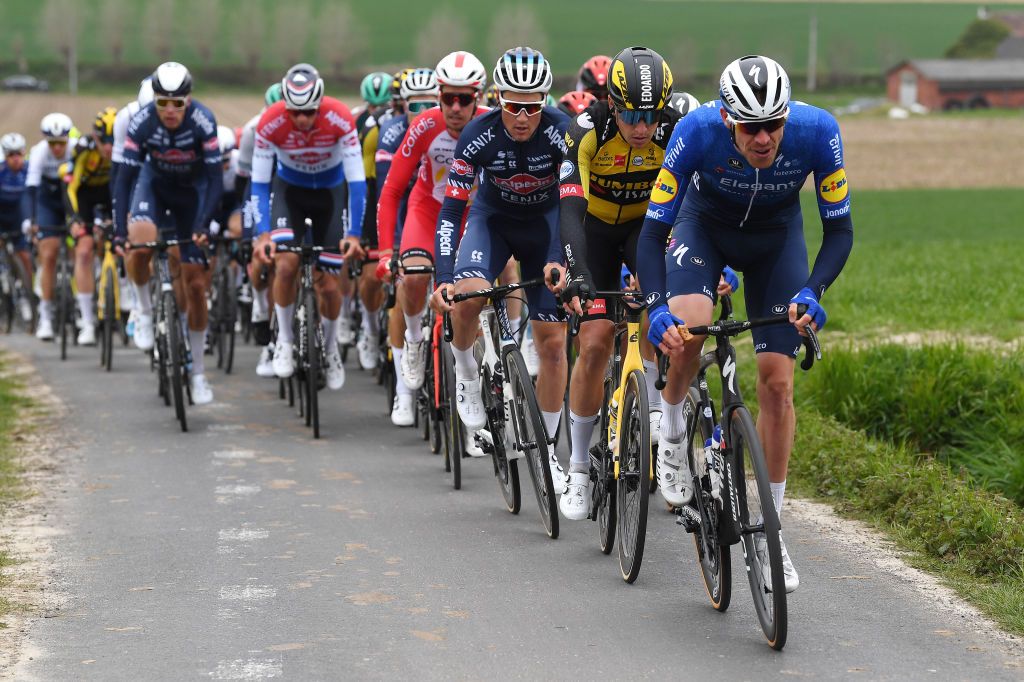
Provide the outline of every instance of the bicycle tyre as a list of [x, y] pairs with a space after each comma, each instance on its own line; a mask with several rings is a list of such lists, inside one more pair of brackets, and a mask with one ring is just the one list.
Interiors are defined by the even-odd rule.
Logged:
[[15, 299], [16, 286], [15, 283], [17, 276], [14, 271], [12, 263], [4, 246], [2, 257], [3, 261], [2, 278], [3, 276], [2, 289], [2, 304], [0, 307], [4, 316], [4, 332], [9, 335], [12, 330], [16, 312]]
[[101, 339], [102, 353], [101, 362], [107, 372], [112, 371], [112, 364], [114, 329], [116, 322], [114, 284], [112, 276], [116, 276], [116, 272], [107, 272], [103, 293], [103, 326]]
[[318, 395], [323, 353], [323, 341], [315, 293], [310, 290], [305, 293], [304, 298], [305, 316], [306, 350], [308, 354], [306, 361], [306, 377], [308, 404], [307, 424], [312, 426], [315, 440], [320, 438], [320, 427]]
[[184, 362], [184, 339], [173, 291], [162, 292], [167, 337], [168, 353], [166, 367], [169, 374], [171, 390], [176, 416], [180, 423], [182, 432], [187, 432], [187, 422], [183, 381], [185, 373]]
[[[706, 477], [701, 482], [701, 486], [695, 488], [694, 504], [700, 517], [701, 527], [693, 533], [694, 546], [697, 553], [702, 579], [708, 597], [715, 611], [724, 612], [730, 606], [732, 589], [731, 550], [730, 545], [719, 542], [719, 521], [721, 512], [710, 493], [710, 481]], [[701, 397], [697, 388], [691, 386], [684, 400], [683, 411], [686, 433], [690, 434], [687, 450], [687, 455], [691, 473], [700, 470], [704, 451], [704, 444], [711, 435], [707, 430], [705, 421], [699, 418], [702, 413]]]
[[[737, 496], [741, 525], [743, 529], [742, 546], [747, 567], [747, 574], [756, 611], [764, 635], [773, 649], [780, 650], [784, 647], [787, 635], [787, 616], [786, 593], [782, 566], [780, 525], [771, 494], [766, 462], [754, 422], [748, 410], [741, 405], [731, 412], [728, 423], [727, 444], [733, 450], [735, 467], [733, 485]], [[751, 533], [748, 528], [755, 524], [763, 516], [764, 533]], [[770, 572], [766, 580], [765, 573], [766, 569]]]
[[68, 315], [70, 303], [69, 299], [70, 285], [67, 279], [66, 258], [63, 250], [59, 256], [60, 260], [57, 272], [57, 299], [56, 304], [57, 322], [60, 338], [60, 352], [62, 361], [67, 359], [68, 327], [69, 322]]
[[519, 445], [523, 449], [545, 531], [551, 539], [557, 539], [559, 532], [559, 521], [556, 497], [552, 482], [549, 461], [548, 439], [533, 384], [520, 351], [515, 345], [507, 346], [503, 354], [505, 370], [511, 392], [510, 416], [513, 420]]
[[447, 425], [450, 447], [447, 452], [446, 463], [446, 470], [452, 473], [454, 490], [461, 489], [461, 461], [463, 457], [465, 445], [464, 436], [464, 428], [458, 414], [457, 405], [457, 387], [455, 373], [454, 357], [449, 343], [444, 343], [442, 350], [442, 356], [444, 368]]
[[235, 325], [238, 318], [238, 311], [237, 290], [232, 281], [232, 274], [230, 264], [225, 268], [224, 281], [224, 291], [226, 295], [225, 315], [221, 330], [222, 335], [226, 335], [224, 370], [227, 375], [232, 373], [236, 339]]
[[[506, 412], [504, 406], [505, 397], [494, 393], [490, 390], [485, 390], [485, 409], [492, 442], [492, 459], [496, 478], [508, 511], [513, 514], [518, 514], [521, 509], [521, 490], [517, 460], [509, 459], [505, 444], [505, 435], [512, 424], [507, 424], [503, 416]], [[485, 365], [483, 373], [482, 382], [484, 386], [491, 386], [492, 378]], [[500, 422], [494, 418], [498, 415], [502, 415]]]
[[649, 477], [651, 473], [650, 419], [645, 376], [641, 370], [633, 370], [627, 377], [625, 391], [623, 395], [623, 419], [619, 427], [619, 476], [616, 482], [617, 518], [619, 540], [618, 553], [621, 575], [626, 582], [632, 584], [640, 573], [645, 543], [649, 500]]
[[[591, 517], [598, 523], [599, 547], [604, 555], [609, 555], [614, 548], [617, 525], [617, 504], [612, 455], [607, 442], [609, 422], [609, 413], [608, 408], [613, 390], [611, 378], [606, 376], [604, 382], [603, 399], [598, 424], [600, 440], [591, 453], [593, 484]], [[601, 455], [595, 466], [594, 451]]]

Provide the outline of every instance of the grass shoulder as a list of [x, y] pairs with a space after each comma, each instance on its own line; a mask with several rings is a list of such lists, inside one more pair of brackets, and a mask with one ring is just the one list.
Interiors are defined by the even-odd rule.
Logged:
[[[8, 373], [9, 359], [0, 354], [0, 520], [10, 513], [11, 503], [23, 497], [26, 493], [21, 481], [22, 468], [17, 438], [19, 431], [23, 428], [32, 428], [22, 426], [19, 416], [32, 406], [32, 401], [24, 396], [22, 382]], [[10, 583], [8, 568], [17, 561], [9, 554], [5, 545], [0, 543], [0, 588], [6, 588]], [[10, 613], [21, 608], [17, 603], [5, 598], [0, 598], [0, 628], [7, 627], [3, 619]]]

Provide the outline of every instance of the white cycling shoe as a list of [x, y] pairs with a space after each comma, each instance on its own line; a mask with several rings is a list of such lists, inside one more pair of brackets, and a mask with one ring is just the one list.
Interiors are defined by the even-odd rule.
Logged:
[[469, 381], [456, 379], [456, 398], [458, 414], [468, 432], [474, 432], [486, 427], [486, 416], [483, 408], [480, 390], [480, 379]]
[[97, 342], [96, 337], [96, 329], [94, 324], [83, 324], [77, 338], [77, 344], [84, 346], [95, 346]]
[[41, 316], [38, 321], [35, 335], [38, 340], [45, 341], [52, 341], [54, 337], [54, 333], [52, 321], [49, 318]]
[[368, 336], [364, 335], [359, 340], [357, 344], [357, 348], [360, 364], [363, 369], [369, 371], [377, 368], [378, 362], [378, 352], [373, 342]]
[[272, 378], [277, 377], [273, 366], [274, 344], [269, 344], [262, 349], [256, 369], [257, 376], [264, 378]]
[[588, 473], [578, 472], [571, 472], [568, 477], [568, 481], [559, 501], [559, 509], [563, 517], [569, 520], [583, 520], [588, 518], [590, 497], [590, 477]]
[[395, 395], [391, 415], [391, 420], [394, 425], [400, 427], [407, 427], [411, 426], [415, 423], [414, 404], [414, 395], [410, 394], [404, 395]]
[[355, 331], [351, 323], [351, 319], [345, 316], [339, 316], [337, 323], [337, 343], [343, 345], [352, 345], [355, 341]]
[[417, 390], [423, 385], [425, 373], [427, 344], [425, 338], [415, 343], [406, 339], [404, 350], [401, 360], [402, 377], [407, 387], [412, 390]]
[[202, 405], [211, 403], [214, 398], [212, 389], [204, 374], [195, 374], [190, 377], [191, 396], [193, 403], [197, 405]]
[[135, 318], [133, 334], [133, 339], [137, 348], [145, 352], [152, 350], [154, 343], [154, 323], [152, 314], [138, 313]]
[[555, 448], [554, 444], [549, 444], [549, 464], [551, 473], [552, 485], [555, 495], [560, 495], [565, 490], [567, 483], [567, 476], [564, 470], [560, 464], [555, 454]]
[[658, 460], [657, 465], [658, 481], [662, 496], [671, 506], [680, 507], [688, 503], [692, 497], [693, 489], [692, 479], [686, 459], [686, 441], [674, 443], [661, 436], [658, 443]]
[[292, 376], [294, 372], [294, 347], [289, 343], [279, 343], [276, 344], [272, 364], [275, 375], [279, 378], [286, 379]]
[[799, 585], [799, 577], [797, 572], [788, 553], [785, 543], [780, 537], [782, 560], [786, 592], [789, 593], [795, 592]]
[[326, 349], [326, 366], [325, 370], [327, 387], [331, 390], [340, 390], [344, 385], [346, 377], [345, 370], [337, 344], [331, 344], [331, 347]]

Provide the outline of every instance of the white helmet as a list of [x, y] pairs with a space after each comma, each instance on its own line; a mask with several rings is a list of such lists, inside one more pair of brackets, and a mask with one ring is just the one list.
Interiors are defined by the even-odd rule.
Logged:
[[218, 125], [217, 132], [218, 143], [220, 151], [222, 157], [226, 157], [236, 146], [236, 137], [232, 128], [224, 125]]
[[177, 62], [166, 62], [157, 67], [151, 78], [151, 86], [155, 94], [165, 97], [183, 98], [189, 96], [192, 90], [192, 78], [188, 68]]
[[4, 155], [20, 152], [24, 152], [26, 145], [26, 140], [22, 135], [16, 132], [11, 132], [0, 137], [0, 149], [2, 149]]
[[413, 96], [420, 95], [438, 96], [439, 92], [438, 80], [434, 70], [426, 68], [418, 68], [411, 72], [402, 82], [400, 89], [400, 97], [406, 100]]
[[549, 64], [541, 53], [529, 47], [517, 47], [508, 50], [500, 57], [493, 71], [493, 79], [499, 91], [511, 91], [524, 94], [531, 93], [546, 93], [550, 90], [553, 78]]
[[66, 114], [54, 112], [44, 116], [40, 125], [43, 136], [49, 139], [67, 138], [73, 126], [72, 120]]
[[288, 110], [307, 110], [319, 108], [324, 95], [325, 86], [323, 80], [314, 66], [304, 63], [299, 63], [290, 68], [281, 82], [282, 88], [282, 98]]
[[486, 84], [486, 74], [484, 66], [473, 54], [462, 51], [457, 51], [449, 54], [438, 63], [436, 70], [437, 81], [439, 85], [447, 85], [455, 87], [472, 87], [481, 92]]
[[152, 77], [146, 77], [141, 82], [137, 98], [137, 102], [140, 108], [144, 108], [152, 102], [154, 98], [154, 93], [152, 81]]
[[781, 118], [788, 115], [791, 90], [789, 78], [784, 69], [775, 61], [767, 57], [755, 55], [748, 55], [736, 60], [727, 66], [720, 79], [720, 97], [722, 105], [734, 121], [747, 121], [754, 122]]
[[693, 111], [700, 106], [700, 102], [694, 96], [687, 92], [678, 91], [673, 93], [669, 98], [668, 105], [670, 108], [674, 109], [684, 116]]

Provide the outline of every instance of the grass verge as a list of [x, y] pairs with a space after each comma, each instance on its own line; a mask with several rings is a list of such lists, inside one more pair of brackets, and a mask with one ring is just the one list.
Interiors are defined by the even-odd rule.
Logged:
[[[7, 360], [0, 354], [0, 519], [6, 515], [11, 502], [23, 494], [20, 479], [21, 468], [12, 439], [12, 432], [16, 425], [18, 414], [31, 404], [29, 400], [20, 394], [21, 384], [5, 375]], [[14, 563], [14, 559], [7, 553], [4, 547], [0, 544], [0, 589], [9, 584], [5, 569]], [[0, 628], [7, 626], [3, 619], [18, 606], [8, 599], [0, 598]]]
[[885, 529], [901, 546], [913, 552], [908, 561], [935, 574], [1007, 630], [1024, 636], [1024, 510], [1002, 496], [976, 487], [941, 462], [901, 446], [880, 442], [809, 409], [801, 410], [794, 457], [790, 464], [789, 485], [796, 494], [827, 501], [843, 513], [865, 520]]

